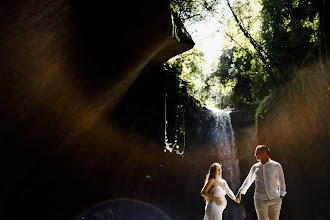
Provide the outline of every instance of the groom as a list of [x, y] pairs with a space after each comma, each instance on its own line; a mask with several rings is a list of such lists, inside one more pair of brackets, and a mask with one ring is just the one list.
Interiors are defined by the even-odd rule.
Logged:
[[255, 154], [256, 158], [259, 162], [253, 165], [249, 173], [238, 192], [237, 197], [238, 201], [241, 201], [241, 194], [245, 194], [253, 182], [255, 180], [255, 185], [254, 202], [257, 215], [259, 220], [279, 220], [280, 212], [283, 198], [286, 193], [286, 188], [283, 170], [281, 165], [277, 162], [270, 159], [269, 155], [270, 149], [265, 145], [260, 145], [256, 147]]

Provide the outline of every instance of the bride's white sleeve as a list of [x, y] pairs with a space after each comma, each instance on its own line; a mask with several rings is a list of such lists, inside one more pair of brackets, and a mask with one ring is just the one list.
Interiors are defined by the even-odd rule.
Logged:
[[240, 188], [238, 192], [240, 192], [240, 193], [245, 195], [247, 191], [253, 182], [254, 182], [255, 178], [255, 168], [253, 165], [248, 175]]

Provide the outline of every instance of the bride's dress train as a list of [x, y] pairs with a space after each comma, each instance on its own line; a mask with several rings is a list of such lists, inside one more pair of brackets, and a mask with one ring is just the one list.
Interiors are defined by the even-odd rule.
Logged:
[[213, 200], [211, 200], [206, 204], [205, 211], [204, 219], [202, 220], [222, 220], [222, 214], [227, 205], [227, 201], [225, 197], [226, 193], [227, 192], [223, 189], [217, 184], [217, 185], [209, 190], [209, 193], [213, 195], [221, 198], [221, 200], [222, 204], [220, 206], [216, 204], [217, 203]]

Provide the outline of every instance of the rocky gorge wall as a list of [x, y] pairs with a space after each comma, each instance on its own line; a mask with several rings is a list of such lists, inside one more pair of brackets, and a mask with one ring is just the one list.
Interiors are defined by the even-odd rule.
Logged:
[[[330, 164], [328, 159], [330, 142], [329, 130], [330, 126], [329, 79], [330, 73], [329, 62], [311, 64], [298, 72], [295, 78], [276, 90], [259, 105], [233, 111], [231, 115], [240, 165], [241, 176], [246, 177], [251, 166], [256, 162], [254, 155], [255, 147], [259, 144], [266, 144], [271, 149], [271, 158], [282, 164], [285, 174], [287, 189], [287, 194], [284, 199], [281, 212], [281, 219], [327, 219], [326, 211], [329, 206], [327, 199], [329, 193], [329, 176]], [[248, 219], [256, 219], [253, 202], [253, 184], [246, 195], [242, 197], [242, 204], [246, 207]]]
[[268, 97], [261, 105], [257, 111], [257, 118], [258, 140], [259, 144], [267, 144], [271, 149], [271, 157], [281, 163], [284, 169], [288, 192], [283, 202], [282, 215], [282, 219], [327, 219], [328, 215], [326, 211], [330, 204], [327, 197], [330, 195], [329, 186], [329, 172], [330, 168], [329, 155], [330, 137], [329, 133], [330, 129], [330, 118], [329, 85], [330, 67], [329, 62], [324, 62], [310, 65], [299, 72], [298, 76]]
[[[328, 205], [326, 198], [328, 194], [328, 177], [329, 163], [327, 159], [329, 152], [329, 117], [328, 113], [329, 107], [328, 93], [329, 77], [329, 64], [324, 62], [323, 66], [315, 65], [300, 71], [296, 78], [280, 88], [260, 105], [235, 109], [231, 114], [231, 120], [235, 135], [235, 140], [240, 170], [241, 183], [248, 173], [251, 167], [256, 161], [254, 155], [255, 147], [259, 144], [267, 144], [271, 150], [271, 158], [281, 163], [285, 173], [288, 194], [285, 198], [280, 218], [287, 219], [325, 219], [327, 215], [324, 211]], [[195, 194], [201, 186], [198, 182], [204, 178], [203, 174], [211, 162], [218, 161], [223, 163], [226, 158], [221, 155], [211, 154], [215, 147], [213, 141], [209, 139], [215, 125], [211, 112], [206, 109], [191, 108], [187, 104], [186, 119], [186, 136], [187, 146], [184, 158], [180, 159], [171, 158], [172, 165], [179, 166], [183, 176], [177, 175], [174, 182], [180, 186], [188, 179], [192, 180], [188, 191], [181, 188], [178, 192], [185, 197], [191, 195], [195, 195], [190, 200], [187, 210], [189, 214], [189, 205], [195, 207], [196, 215], [204, 212], [200, 207], [203, 203]], [[140, 101], [135, 101], [134, 108], [126, 108], [130, 113], [126, 115], [126, 119], [145, 126], [138, 126], [142, 134], [147, 134], [144, 129], [156, 128], [158, 124], [162, 124], [164, 119], [164, 89], [156, 96], [157, 86], [149, 86], [141, 96], [145, 98], [145, 103], [139, 106]], [[246, 211], [246, 219], [257, 219], [253, 203], [254, 186], [252, 185], [249, 191], [243, 198], [242, 203]], [[146, 78], [138, 83], [132, 94], [139, 94], [147, 84], [145, 80]], [[162, 139], [163, 129], [157, 131], [150, 129], [154, 132], [152, 136]], [[175, 107], [167, 112], [175, 118]], [[237, 205], [228, 200], [231, 208], [237, 209]], [[228, 209], [224, 215], [228, 218], [233, 218]], [[312, 189], [316, 193], [307, 193], [305, 189]], [[172, 105], [178, 105], [181, 101], [172, 101]], [[229, 182], [229, 186], [235, 186], [236, 182]], [[133, 95], [128, 103], [133, 104]], [[141, 118], [140, 122], [136, 121], [137, 115]], [[169, 124], [174, 124], [173, 117]], [[158, 96], [155, 100], [149, 97]], [[143, 112], [148, 112], [144, 117]], [[162, 146], [162, 140], [158, 144]]]
[[[164, 118], [164, 92], [174, 82], [164, 80], [161, 63], [170, 57], [189, 49], [193, 46], [191, 41], [174, 32], [169, 3], [165, 1], [130, 2], [123, 7], [122, 2], [113, 2], [111, 7], [86, 1], [32, 1], [15, 0], [0, 3], [0, 69], [1, 73], [0, 94], [2, 103], [0, 128], [2, 180], [1, 217], [5, 219], [22, 219], [28, 216], [32, 219], [72, 219], [87, 208], [102, 201], [119, 199], [124, 197], [147, 202], [162, 210], [173, 219], [202, 219], [205, 204], [199, 193], [209, 165], [218, 160], [220, 156], [204, 153], [215, 147], [208, 135], [213, 129], [214, 121], [207, 110], [190, 108], [186, 116], [187, 146], [184, 157], [163, 152]], [[325, 65], [321, 72], [315, 66], [305, 70], [305, 78], [294, 81], [280, 91], [262, 112], [264, 120], [259, 120], [257, 129], [254, 121], [255, 107], [234, 111], [231, 115], [240, 167], [241, 177], [244, 178], [255, 160], [253, 154], [256, 144], [263, 143], [269, 145], [272, 151], [272, 158], [282, 163], [287, 179], [288, 193], [283, 206], [283, 219], [326, 219], [324, 211], [327, 207], [329, 163], [327, 159], [329, 153], [328, 74], [329, 65]], [[253, 186], [243, 200], [249, 219], [256, 219], [252, 200]], [[175, 118], [175, 106], [183, 100], [171, 100], [170, 92], [168, 101], [174, 105], [168, 109], [168, 114]], [[231, 217], [229, 210], [235, 210], [238, 206], [229, 200], [230, 209], [225, 212], [225, 217]], [[118, 17], [118, 10], [125, 11]]]
[[134, 168], [142, 170], [155, 160], [143, 143], [139, 143], [129, 132], [119, 129], [112, 114], [131, 85], [143, 70], [153, 68], [175, 55], [193, 47], [193, 42], [182, 28], [176, 27], [175, 14], [171, 9], [169, 1], [130, 1], [124, 5], [120, 2], [97, 2], [74, 0], [60, 0], [32, 1], [14, 0], [0, 2], [0, 67], [1, 79], [0, 86], [1, 108], [0, 138], [2, 159], [1, 206], [4, 210], [0, 214], [2, 219], [21, 219], [27, 216], [32, 219], [71, 219], [89, 206], [105, 199], [116, 197], [115, 193], [128, 196], [125, 192], [122, 182], [135, 176], [127, 177], [124, 171]]

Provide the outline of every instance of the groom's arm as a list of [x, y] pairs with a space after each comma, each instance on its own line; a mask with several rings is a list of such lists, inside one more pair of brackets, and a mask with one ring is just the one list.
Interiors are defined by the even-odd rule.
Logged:
[[238, 196], [239, 198], [241, 194], [245, 195], [247, 191], [253, 182], [254, 182], [255, 178], [255, 169], [253, 165], [252, 168], [250, 170], [248, 175], [244, 181], [238, 192], [237, 198]]
[[278, 176], [278, 182], [280, 191], [280, 195], [281, 199], [283, 199], [286, 193], [286, 187], [284, 175], [283, 169], [281, 165], [279, 165], [278, 169], [278, 173], [277, 178]]

